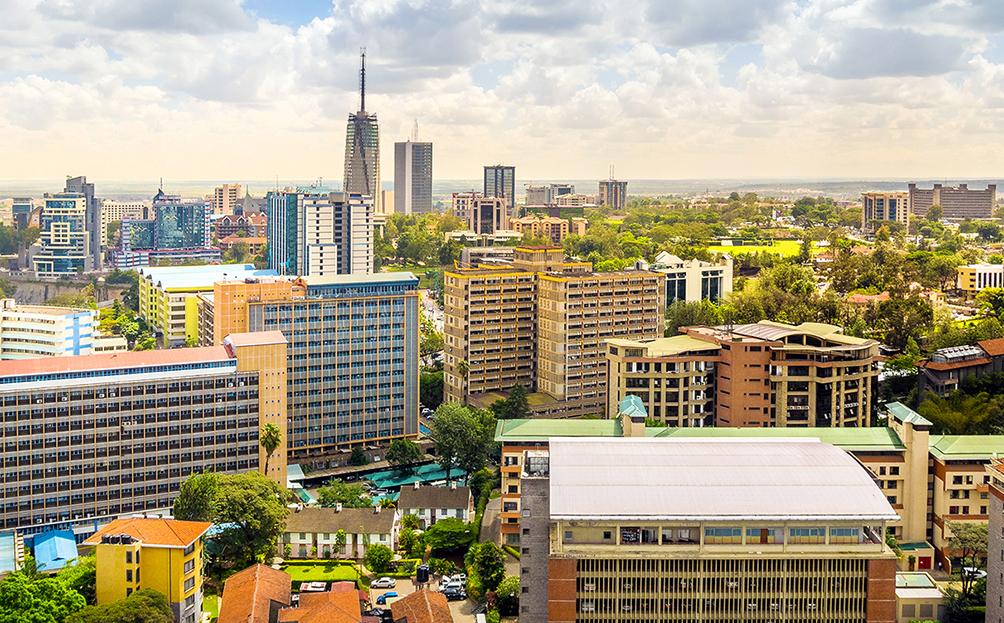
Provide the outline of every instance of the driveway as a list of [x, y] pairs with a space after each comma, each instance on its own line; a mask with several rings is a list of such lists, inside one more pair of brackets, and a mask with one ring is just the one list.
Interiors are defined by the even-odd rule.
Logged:
[[500, 522], [501, 498], [495, 498], [489, 500], [486, 506], [480, 529], [479, 538], [480, 542], [486, 542], [491, 541], [498, 545], [500, 544]]
[[396, 579], [396, 585], [394, 588], [380, 589], [370, 589], [370, 598], [371, 602], [375, 607], [379, 607], [376, 601], [379, 596], [388, 592], [396, 592], [398, 597], [389, 599], [387, 605], [391, 605], [400, 598], [410, 594], [415, 591], [415, 587], [413, 583], [410, 579]]

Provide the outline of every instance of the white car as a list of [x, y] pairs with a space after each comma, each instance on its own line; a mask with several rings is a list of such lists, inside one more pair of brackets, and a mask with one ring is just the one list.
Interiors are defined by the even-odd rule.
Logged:
[[973, 567], [963, 567], [962, 572], [967, 576], [974, 579], [981, 579], [987, 577], [987, 572], [981, 569]]
[[396, 587], [396, 580], [392, 578], [388, 577], [382, 577], [370, 583], [371, 588], [392, 588]]

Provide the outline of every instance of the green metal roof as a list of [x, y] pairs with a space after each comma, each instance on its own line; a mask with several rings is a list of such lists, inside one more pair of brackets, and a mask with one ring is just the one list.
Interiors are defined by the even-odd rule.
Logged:
[[886, 410], [899, 421], [904, 423], [908, 423], [916, 425], [932, 426], [934, 424], [913, 410], [899, 402], [885, 403]]
[[931, 435], [929, 441], [931, 454], [936, 458], [943, 460], [989, 460], [993, 455], [1004, 456], [1004, 435]]
[[634, 418], [647, 418], [647, 411], [642, 401], [638, 396], [632, 395], [627, 395], [619, 404], [619, 413]]
[[896, 588], [937, 588], [937, 584], [929, 574], [925, 572], [896, 572]]
[[[711, 438], [815, 438], [849, 451], [892, 451], [905, 449], [904, 445], [893, 429], [881, 427], [871, 428], [682, 428], [646, 427], [646, 437]], [[497, 425], [495, 440], [500, 442], [545, 441], [551, 437], [619, 437], [623, 433], [618, 420], [542, 419], [500, 420]]]

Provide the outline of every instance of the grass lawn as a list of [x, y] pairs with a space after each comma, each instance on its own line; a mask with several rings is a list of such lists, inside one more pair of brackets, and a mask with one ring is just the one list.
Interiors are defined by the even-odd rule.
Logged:
[[218, 618], [219, 612], [219, 596], [215, 595], [205, 594], [203, 598], [203, 602], [202, 607], [204, 612], [210, 614], [211, 620]]
[[410, 272], [420, 279], [419, 288], [432, 289], [436, 284], [426, 273], [431, 270], [438, 271], [442, 268], [438, 266], [423, 266], [423, 267], [411, 265], [388, 264], [381, 267], [381, 272]]
[[302, 563], [297, 562], [284, 564], [281, 569], [289, 575], [294, 582], [327, 581], [358, 581], [358, 575], [357, 568], [353, 565], [335, 562], [317, 561], [318, 562]]
[[797, 256], [801, 248], [801, 242], [796, 240], [780, 240], [771, 245], [728, 246], [718, 245], [707, 247], [711, 252], [727, 253], [734, 256], [739, 255], [761, 252], [776, 254], [785, 257], [792, 257]]

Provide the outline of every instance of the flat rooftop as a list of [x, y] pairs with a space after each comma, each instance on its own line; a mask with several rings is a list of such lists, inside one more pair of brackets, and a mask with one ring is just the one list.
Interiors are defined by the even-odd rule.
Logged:
[[253, 264], [210, 264], [194, 266], [145, 267], [137, 269], [144, 278], [148, 278], [157, 286], [164, 289], [188, 289], [211, 288], [216, 281], [237, 280], [248, 278], [278, 277], [277, 271], [268, 269], [256, 269]]
[[405, 271], [398, 272], [385, 272], [369, 274], [339, 274], [328, 276], [304, 276], [300, 279], [308, 286], [328, 286], [389, 283], [406, 282], [418, 283], [418, 279], [413, 273]]
[[213, 361], [223, 361], [232, 359], [224, 346], [185, 348], [139, 351], [132, 351], [65, 357], [47, 357], [25, 360], [9, 360], [0, 362], [0, 377], [120, 369], [138, 367], [171, 365], [189, 363], [201, 363]]
[[815, 439], [751, 439], [747, 438], [687, 440], [635, 438], [600, 439], [578, 438], [555, 438], [550, 440], [550, 515], [556, 520], [641, 520], [894, 521], [898, 516], [866, 470], [845, 451]]
[[720, 350], [721, 346], [715, 343], [695, 338], [688, 335], [676, 335], [676, 336], [660, 338], [648, 341], [640, 341], [618, 338], [606, 340], [608, 344], [624, 348], [641, 348], [646, 350], [645, 355], [649, 357], [660, 357], [681, 355], [697, 351], [703, 352]]

